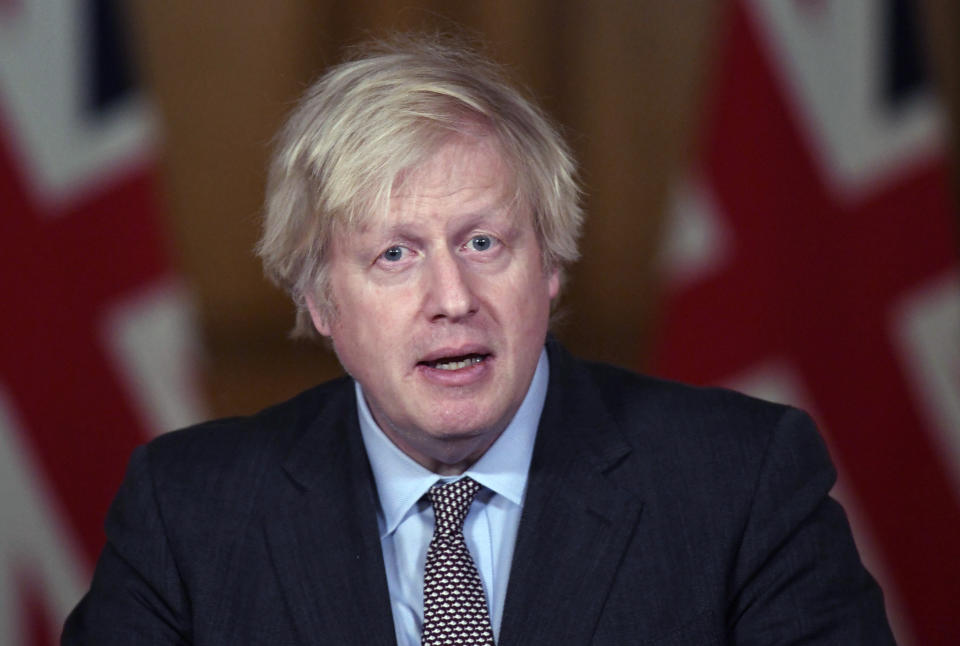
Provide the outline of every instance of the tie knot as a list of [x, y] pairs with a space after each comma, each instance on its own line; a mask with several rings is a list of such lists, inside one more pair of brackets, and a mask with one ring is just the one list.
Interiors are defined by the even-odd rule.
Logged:
[[434, 509], [435, 519], [435, 533], [443, 534], [462, 533], [463, 524], [471, 504], [481, 487], [477, 482], [467, 476], [458, 480], [444, 484], [435, 484], [429, 489], [428, 496]]

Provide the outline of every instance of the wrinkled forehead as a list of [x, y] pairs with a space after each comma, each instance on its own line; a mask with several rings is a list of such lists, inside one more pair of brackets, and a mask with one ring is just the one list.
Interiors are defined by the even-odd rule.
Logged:
[[473, 189], [490, 191], [500, 197], [505, 197], [516, 191], [515, 175], [512, 171], [512, 165], [507, 162], [496, 139], [489, 135], [476, 136], [455, 134], [449, 137], [416, 164], [404, 169], [396, 177], [389, 192], [391, 202], [416, 196], [446, 197], [448, 193]]
[[420, 198], [446, 198], [462, 190], [466, 196], [490, 188], [491, 206], [502, 207], [513, 216], [528, 216], [528, 209], [522, 207], [530, 201], [524, 198], [520, 180], [518, 164], [506, 152], [499, 139], [489, 128], [471, 123], [469, 127], [448, 132], [423, 147], [393, 172], [385, 175], [367, 194], [354, 213], [335, 222], [335, 233], [342, 234], [389, 226], [397, 214], [397, 202]]

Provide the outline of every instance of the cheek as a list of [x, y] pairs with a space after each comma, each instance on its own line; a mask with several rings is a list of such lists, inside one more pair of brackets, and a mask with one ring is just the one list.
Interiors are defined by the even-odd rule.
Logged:
[[415, 301], [414, 295], [403, 290], [381, 290], [362, 287], [341, 297], [338, 318], [334, 328], [334, 342], [344, 346], [348, 345], [355, 346], [355, 353], [373, 352], [375, 348], [380, 351], [386, 346], [393, 345], [407, 336], [412, 305]]
[[497, 301], [502, 312], [512, 328], [518, 332], [520, 336], [536, 335], [542, 332], [549, 318], [550, 301], [552, 297], [550, 287], [543, 275], [535, 274], [502, 284]]
[[378, 372], [383, 370], [388, 356], [387, 350], [393, 345], [389, 339], [382, 338], [383, 332], [378, 326], [369, 324], [372, 319], [367, 314], [360, 319], [342, 315], [333, 327], [332, 341], [334, 350], [344, 369], [351, 375], [364, 383], [370, 382], [377, 373], [372, 370], [376, 366]]

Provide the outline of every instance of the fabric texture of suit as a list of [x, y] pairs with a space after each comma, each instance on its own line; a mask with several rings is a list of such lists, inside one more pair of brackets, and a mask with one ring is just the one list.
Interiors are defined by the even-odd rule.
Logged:
[[[841, 508], [827, 496], [836, 476], [817, 431], [803, 412], [718, 389], [695, 389], [577, 360], [550, 341], [550, 385], [538, 432], [508, 588], [498, 646], [652, 644], [660, 645], [892, 644], [879, 588], [862, 567]], [[352, 384], [346, 377], [320, 386], [254, 416], [215, 421], [162, 436], [135, 452], [106, 524], [108, 541], [97, 566], [91, 589], [66, 622], [62, 644], [327, 645], [391, 646], [395, 640], [376, 519], [377, 496], [359, 432]]]

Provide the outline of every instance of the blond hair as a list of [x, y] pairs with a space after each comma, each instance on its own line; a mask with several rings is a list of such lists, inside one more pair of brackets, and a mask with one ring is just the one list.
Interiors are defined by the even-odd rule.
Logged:
[[334, 232], [356, 226], [375, 213], [385, 213], [386, 204], [402, 173], [422, 162], [451, 133], [475, 132], [477, 125], [494, 136], [505, 159], [517, 176], [517, 198], [532, 211], [545, 269], [561, 272], [578, 257], [577, 243], [582, 221], [575, 163], [563, 138], [545, 115], [507, 82], [499, 66], [448, 36], [403, 36], [358, 48], [352, 58], [331, 68], [307, 90], [278, 136], [268, 180], [263, 231], [257, 250], [269, 278], [290, 293], [298, 309], [293, 336], [316, 336], [304, 297], [310, 293], [320, 307], [330, 307], [326, 255]]

